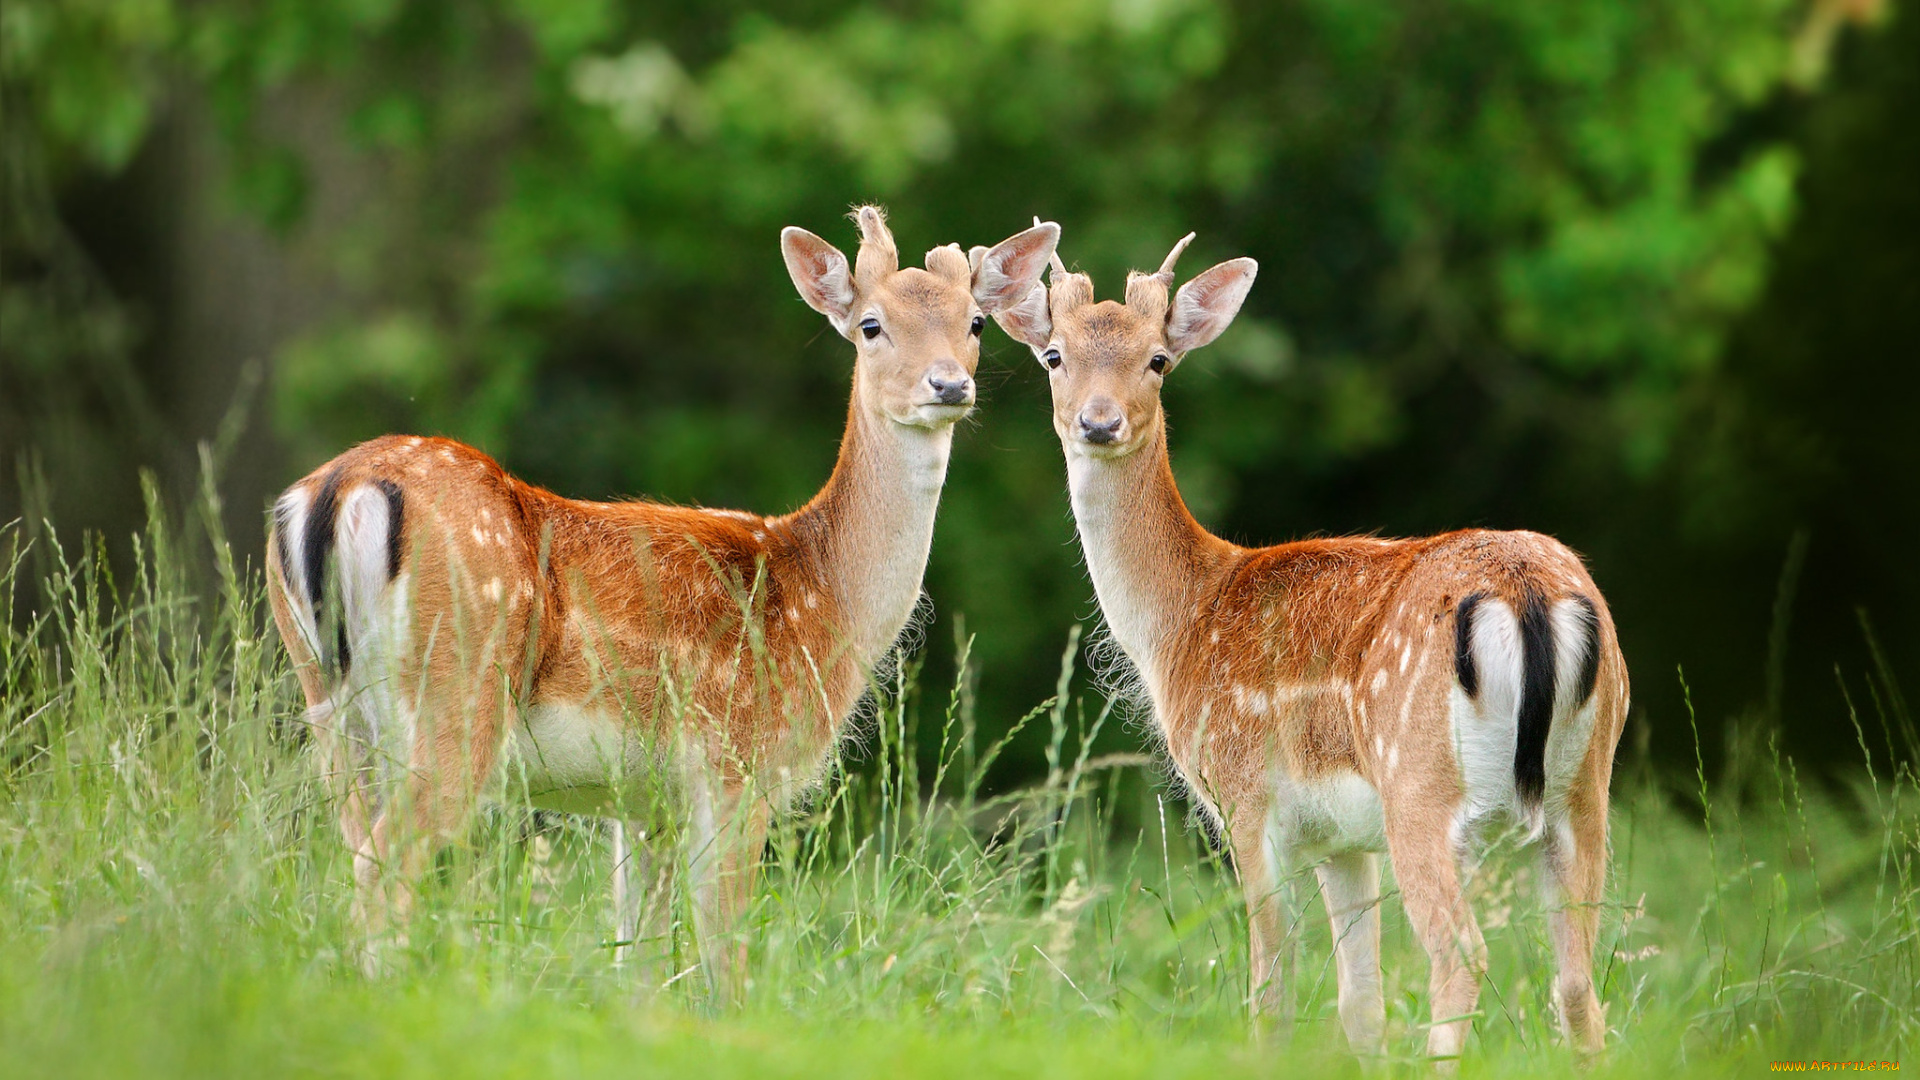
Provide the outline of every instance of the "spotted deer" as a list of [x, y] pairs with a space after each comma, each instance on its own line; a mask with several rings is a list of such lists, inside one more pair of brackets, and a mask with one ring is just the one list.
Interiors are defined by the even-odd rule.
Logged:
[[1190, 234], [1154, 273], [1129, 275], [1124, 303], [1095, 302], [1091, 279], [1054, 264], [1050, 281], [995, 318], [1038, 357], [1050, 378], [1053, 424], [1065, 451], [1073, 515], [1109, 635], [1133, 667], [1178, 776], [1229, 846], [1249, 911], [1252, 1008], [1285, 1015], [1284, 906], [1276, 894], [1292, 869], [1314, 863], [1335, 939], [1339, 1013], [1351, 1047], [1364, 1055], [1381, 1049], [1384, 1017], [1379, 968], [1379, 851], [1388, 853], [1410, 923], [1431, 961], [1429, 1055], [1456, 1057], [1468, 1035], [1487, 952], [1463, 886], [1482, 826], [1516, 816], [1542, 845], [1547, 874], [1561, 896], [1550, 914], [1562, 1027], [1581, 1053], [1601, 1049], [1605, 1020], [1592, 985], [1591, 958], [1608, 859], [1608, 790], [1613, 754], [1628, 706], [1628, 676], [1606, 604], [1577, 556], [1552, 538], [1528, 532], [1470, 530], [1411, 540], [1340, 537], [1246, 549], [1209, 533], [1187, 510], [1171, 472], [1161, 386], [1187, 353], [1218, 338], [1239, 310], [1258, 268], [1246, 257], [1215, 265], [1171, 294], [1174, 265]]
[[[308, 704], [306, 716], [338, 792], [339, 824], [354, 858], [357, 913], [373, 937], [403, 936], [416, 882], [431, 852], [460, 836], [481, 796], [525, 796], [534, 806], [612, 818], [621, 941], [632, 940], [639, 892], [656, 888], [636, 868], [683, 865], [701, 960], [717, 997], [740, 993], [747, 946], [734, 938], [771, 815], [822, 776], [876, 665], [893, 646], [917, 604], [956, 423], [970, 412], [984, 317], [1022, 299], [1036, 284], [1058, 239], [1058, 226], [1039, 223], [990, 249], [934, 248], [921, 267], [902, 268], [882, 211], [869, 205], [854, 212], [862, 238], [854, 265], [822, 238], [795, 227], [780, 235], [785, 264], [802, 298], [855, 346], [850, 405], [836, 465], [818, 495], [781, 517], [641, 501], [595, 502], [568, 499], [513, 478], [482, 451], [442, 438], [387, 436], [350, 449], [288, 488], [272, 509], [269, 565], [271, 608]], [[651, 859], [662, 823], [637, 809], [662, 804], [680, 851]]]

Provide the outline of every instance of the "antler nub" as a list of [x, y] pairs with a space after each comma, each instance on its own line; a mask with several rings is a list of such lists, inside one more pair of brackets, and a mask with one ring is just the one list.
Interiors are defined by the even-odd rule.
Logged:
[[884, 211], [878, 206], [863, 205], [855, 208], [852, 215], [860, 230], [862, 239], [855, 263], [855, 275], [863, 288], [871, 288], [881, 280], [899, 269], [898, 254], [895, 242], [886, 224]]
[[1168, 287], [1172, 286], [1174, 268], [1178, 259], [1190, 242], [1195, 238], [1196, 234], [1190, 231], [1175, 244], [1154, 276], [1159, 279]]
[[[1049, 262], [1052, 272], [1057, 275], [1066, 275], [1068, 271], [1059, 254], [1057, 247], [1049, 255]], [[1041, 226], [1042, 220], [1035, 214], [1033, 221], [1035, 227]]]

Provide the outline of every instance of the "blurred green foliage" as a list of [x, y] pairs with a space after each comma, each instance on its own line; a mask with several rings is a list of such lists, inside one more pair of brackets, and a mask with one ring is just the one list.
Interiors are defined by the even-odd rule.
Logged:
[[[1185, 272], [1240, 253], [1260, 259], [1262, 277], [1237, 326], [1171, 384], [1176, 469], [1200, 517], [1249, 542], [1349, 528], [1407, 531], [1478, 523], [1562, 529], [1601, 552], [1602, 583], [1645, 550], [1608, 532], [1606, 502], [1661, 483], [1718, 385], [1729, 330], [1766, 287], [1771, 249], [1793, 221], [1801, 159], [1784, 129], [1746, 126], [1809, 68], [1794, 49], [1809, 7], [1783, 0], [1388, 3], [1126, 0], [640, 5], [597, 0], [271, 2], [138, 0], [9, 0], [4, 13], [9, 160], [29, 140], [48, 175], [123, 168], [167, 95], [203, 94], [235, 154], [232, 188], [265, 222], [297, 232], [325, 178], [277, 126], [287, 99], [322, 102], [353, 162], [355, 210], [321, 239], [340, 314], [274, 356], [273, 415], [294, 475], [358, 439], [395, 429], [442, 431], [476, 442], [528, 477], [581, 497], [624, 494], [775, 510], [799, 503], [825, 478], [842, 419], [849, 352], [791, 293], [774, 241], [787, 223], [851, 242], [837, 215], [853, 201], [886, 202], [905, 248], [995, 242], [1038, 214], [1063, 223], [1063, 255], [1113, 293], [1125, 268], [1154, 265], [1180, 233], [1200, 232]], [[1057, 451], [1025, 352], [1000, 339], [983, 366], [984, 411], [958, 452], [929, 584], [938, 604], [977, 630], [988, 700], [1028, 701], [1045, 683], [1065, 623], [1092, 613], [1065, 512]], [[7, 352], [28, 319], [9, 286]]]

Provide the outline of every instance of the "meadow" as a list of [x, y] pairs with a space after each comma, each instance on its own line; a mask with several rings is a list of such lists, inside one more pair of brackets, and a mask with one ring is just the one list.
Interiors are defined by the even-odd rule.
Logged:
[[[956, 686], [922, 685], [913, 655], [876, 692], [871, 718], [803, 813], [782, 824], [769, 848], [751, 923], [751, 989], [736, 1009], [709, 1005], [682, 912], [615, 967], [606, 837], [597, 822], [491, 804], [427, 884], [409, 946], [375, 979], [356, 965], [349, 862], [298, 724], [302, 705], [267, 616], [258, 567], [223, 540], [217, 498], [172, 523], [149, 488], [150, 523], [115, 576], [101, 542], [64, 546], [30, 517], [0, 531], [0, 1076], [292, 1076], [1203, 1076], [1360, 1074], [1339, 1033], [1327, 929], [1309, 873], [1295, 881], [1294, 1023], [1255, 1030], [1245, 1012], [1244, 916], [1232, 875], [1150, 755], [1138, 724], [1083, 677], [1081, 632], [1063, 633], [1058, 692], [1022, 717], [978, 716], [970, 686], [970, 641], [942, 619], [925, 637], [958, 653]], [[1593, 1075], [1743, 1075], [1794, 1059], [1904, 1062], [1920, 1022], [1920, 814], [1914, 725], [1891, 671], [1841, 672], [1854, 707], [1832, 730], [1859, 754], [1851, 771], [1812, 776], [1779, 751], [1764, 712], [1739, 719], [1721, 765], [1675, 775], [1650, 763], [1644, 714], [1632, 718], [1613, 787], [1613, 876], [1596, 968], [1612, 1034]], [[1549, 1002], [1551, 960], [1530, 851], [1499, 842], [1473, 886], [1493, 957], [1463, 1076], [1528, 1076], [1571, 1069]], [[1383, 943], [1392, 1073], [1422, 1071], [1427, 968], [1389, 885]], [[1013, 788], [988, 782], [1012, 727], [1046, 735], [1046, 776]], [[1100, 753], [1119, 729], [1140, 753]]]

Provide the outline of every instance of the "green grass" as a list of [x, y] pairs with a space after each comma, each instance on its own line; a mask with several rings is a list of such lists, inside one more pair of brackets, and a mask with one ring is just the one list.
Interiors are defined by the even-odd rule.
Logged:
[[[0, 534], [0, 588], [9, 610], [0, 666], [0, 1076], [422, 1075], [1249, 1076], [1285, 1071], [1357, 1075], [1338, 1030], [1326, 927], [1308, 876], [1300, 884], [1295, 1028], [1252, 1034], [1243, 1007], [1244, 922], [1232, 880], [1142, 758], [1092, 756], [1091, 734], [1114, 720], [1097, 694], [1060, 697], [1029, 717], [1051, 737], [1048, 780], [989, 798], [974, 780], [993, 753], [974, 730], [1003, 731], [1012, 718], [975, 718], [964, 691], [917, 691], [911, 663], [886, 694], [857, 754], [775, 839], [752, 918], [752, 986], [743, 1006], [719, 1013], [707, 1006], [682, 918], [631, 967], [612, 967], [605, 841], [595, 823], [492, 805], [427, 886], [409, 948], [376, 980], [356, 967], [348, 863], [296, 726], [300, 708], [255, 577], [233, 563], [207, 508], [195, 532], [148, 528], [132, 581], [110, 581], [97, 546], [76, 553], [16, 524]], [[1920, 829], [1913, 772], [1888, 767], [1897, 747], [1911, 758], [1911, 722], [1882, 671], [1857, 738], [1869, 766], [1843, 784], [1814, 784], [1753, 728], [1729, 775], [1667, 787], [1631, 752], [1615, 781], [1614, 878], [1597, 967], [1614, 1034], [1599, 1074], [1751, 1074], [1782, 1058], [1903, 1060], [1920, 1019], [1920, 913], [1913, 869]], [[1527, 1075], [1570, 1067], [1549, 1012], [1550, 959], [1529, 853], [1498, 847], [1477, 890], [1493, 961], [1464, 1074]], [[1416, 1071], [1426, 1013], [1425, 962], [1391, 893], [1386, 903], [1385, 968], [1393, 1070]]]

